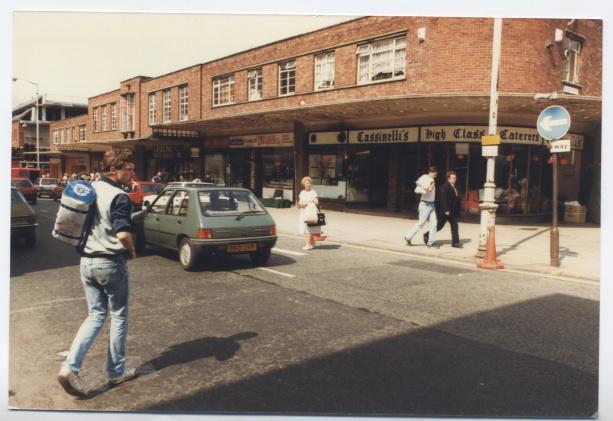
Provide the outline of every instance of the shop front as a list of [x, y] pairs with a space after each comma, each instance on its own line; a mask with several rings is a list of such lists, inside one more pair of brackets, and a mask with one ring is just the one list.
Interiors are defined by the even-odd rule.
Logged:
[[249, 188], [260, 198], [282, 197], [289, 200], [293, 200], [294, 166], [294, 133], [276, 133], [269, 134], [238, 136], [223, 138], [205, 139], [204, 144], [205, 151], [204, 160], [204, 181], [214, 182], [218, 184], [223, 183], [227, 186]]
[[[457, 174], [457, 186], [462, 198], [462, 209], [465, 214], [479, 214], [479, 201], [483, 199], [483, 188], [486, 172], [486, 161], [481, 154], [481, 137], [487, 134], [487, 126], [442, 125], [328, 132], [314, 132], [309, 134], [309, 174], [314, 180], [314, 188], [322, 198], [349, 208], [363, 206], [386, 209], [392, 211], [411, 211], [416, 209], [418, 197], [414, 192], [415, 180], [432, 165], [439, 169], [438, 186], [446, 181], [446, 171], [454, 170]], [[552, 169], [548, 143], [532, 128], [502, 126], [497, 129], [501, 139], [495, 170], [496, 200], [500, 214], [545, 214], [551, 212], [552, 182]], [[560, 156], [560, 201], [578, 200], [584, 135], [570, 134], [573, 150]]]
[[147, 163], [146, 180], [152, 179], [157, 172], [161, 172], [167, 181], [177, 181], [181, 180], [190, 181], [196, 178], [202, 179], [203, 175], [202, 170], [200, 148], [199, 144], [183, 143], [163, 143], [156, 141], [153, 144], [145, 145], [145, 162]]

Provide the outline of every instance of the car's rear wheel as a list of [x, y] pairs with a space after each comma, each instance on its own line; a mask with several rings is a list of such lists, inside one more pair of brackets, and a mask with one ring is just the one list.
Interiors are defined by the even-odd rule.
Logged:
[[198, 253], [197, 249], [193, 246], [187, 238], [183, 238], [180, 243], [179, 250], [179, 259], [182, 267], [185, 271], [190, 271], [195, 269], [198, 257]]
[[36, 233], [34, 229], [33, 229], [29, 231], [25, 237], [25, 243], [27, 247], [34, 247], [36, 243]]
[[256, 252], [250, 253], [250, 257], [253, 263], [257, 265], [262, 265], [266, 264], [269, 259], [271, 254], [271, 250], [269, 249], [263, 249]]

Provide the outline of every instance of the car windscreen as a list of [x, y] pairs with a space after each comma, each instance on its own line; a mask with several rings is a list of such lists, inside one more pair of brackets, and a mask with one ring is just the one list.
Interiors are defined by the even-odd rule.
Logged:
[[158, 184], [144, 184], [141, 186], [144, 194], [158, 194], [161, 190], [162, 189], [162, 185]]
[[200, 206], [202, 211], [205, 216], [215, 216], [238, 215], [250, 213], [257, 214], [266, 212], [262, 206], [251, 192], [240, 190], [215, 190], [199, 191], [198, 194]]
[[58, 179], [48, 178], [44, 179], [41, 179], [41, 185], [57, 185], [59, 181]]
[[24, 203], [26, 202], [25, 199], [18, 190], [15, 189], [11, 189], [11, 203], [13, 204]]
[[16, 180], [12, 180], [12, 184], [17, 187], [31, 187], [33, 186], [31, 182], [29, 180], [25, 179], [14, 179]]

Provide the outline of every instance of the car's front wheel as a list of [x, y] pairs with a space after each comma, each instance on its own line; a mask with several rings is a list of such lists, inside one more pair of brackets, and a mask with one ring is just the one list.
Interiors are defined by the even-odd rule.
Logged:
[[253, 253], [250, 253], [250, 257], [253, 263], [257, 265], [262, 265], [266, 264], [269, 259], [271, 254], [271, 250], [269, 249], [263, 249]]
[[198, 257], [198, 252], [197, 248], [193, 246], [187, 238], [183, 238], [180, 243], [179, 250], [179, 258], [182, 268], [187, 271], [191, 271], [195, 269]]

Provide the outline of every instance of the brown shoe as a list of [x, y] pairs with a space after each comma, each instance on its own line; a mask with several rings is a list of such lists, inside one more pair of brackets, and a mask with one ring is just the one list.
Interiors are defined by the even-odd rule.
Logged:
[[73, 396], [82, 397], [86, 396], [86, 390], [82, 384], [78, 375], [74, 374], [70, 369], [66, 367], [62, 367], [57, 377], [58, 381], [67, 393]]

